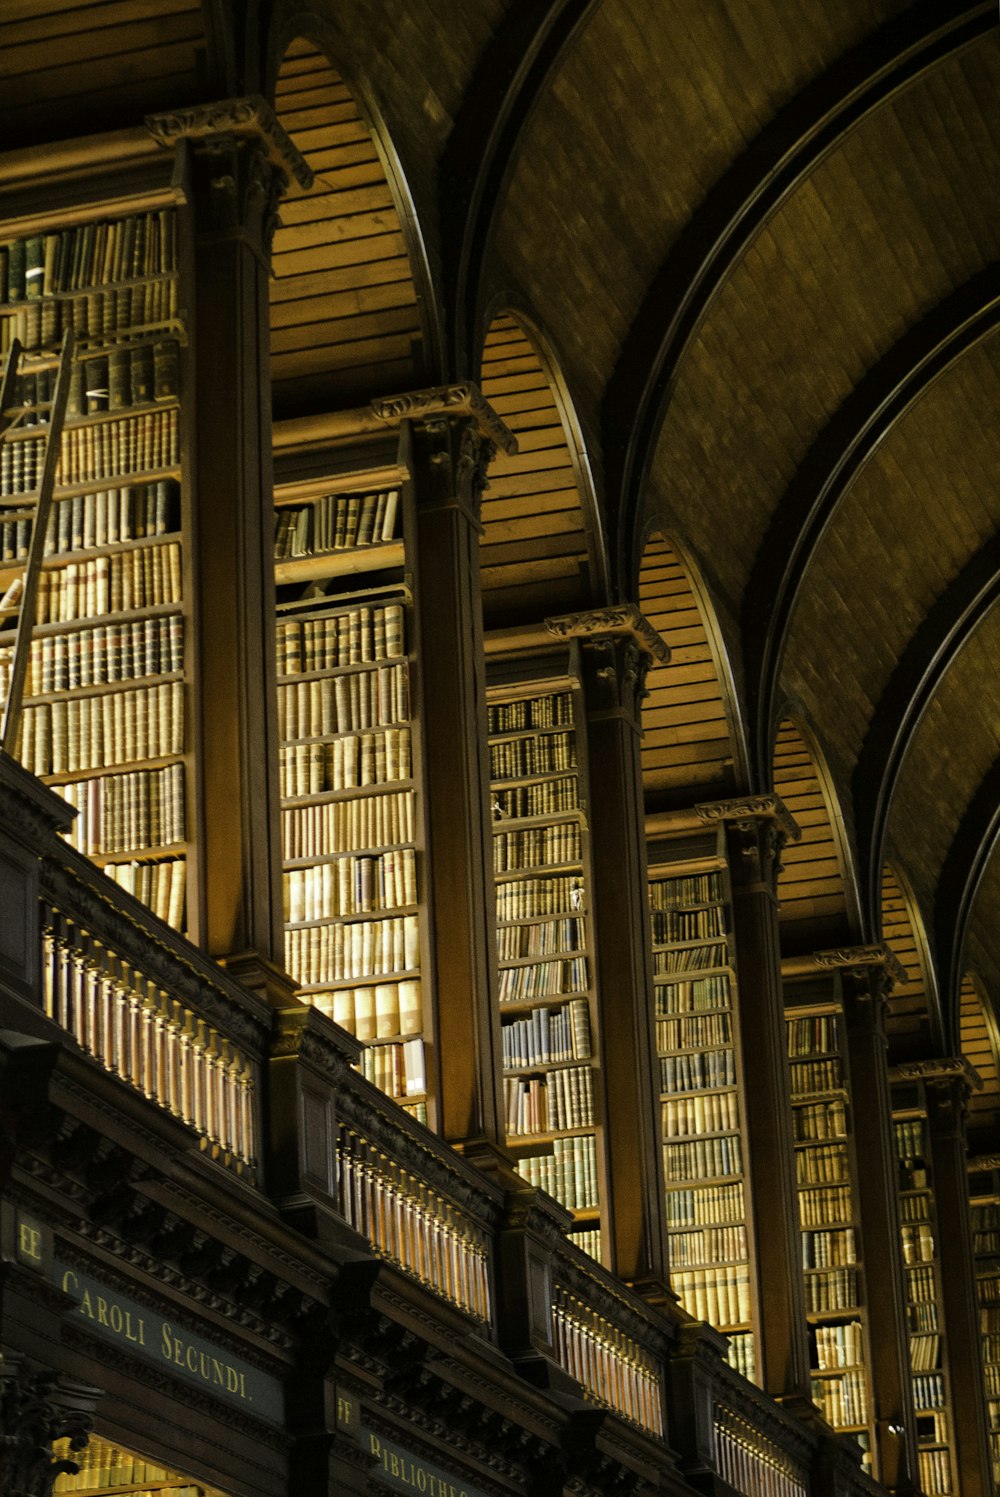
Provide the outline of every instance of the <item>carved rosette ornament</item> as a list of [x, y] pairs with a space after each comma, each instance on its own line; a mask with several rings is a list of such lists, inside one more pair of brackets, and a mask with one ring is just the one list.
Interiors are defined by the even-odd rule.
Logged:
[[52, 1443], [68, 1439], [70, 1451], [81, 1451], [88, 1440], [99, 1390], [44, 1371], [29, 1370], [18, 1357], [0, 1358], [0, 1489], [6, 1497], [50, 1497], [55, 1479], [62, 1473], [76, 1473], [80, 1466], [71, 1459], [59, 1459], [53, 1454]]
[[209, 189], [200, 202], [204, 229], [214, 234], [246, 234], [264, 256], [268, 255], [278, 221], [278, 206], [292, 179], [303, 189], [311, 187], [314, 174], [265, 100], [258, 96], [248, 96], [147, 117], [146, 126], [159, 144], [172, 149], [182, 139], [193, 143], [197, 170]]

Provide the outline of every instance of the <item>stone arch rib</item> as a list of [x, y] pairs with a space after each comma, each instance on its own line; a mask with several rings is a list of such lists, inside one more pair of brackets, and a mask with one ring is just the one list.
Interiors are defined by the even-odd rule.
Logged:
[[603, 422], [609, 502], [619, 519], [619, 555], [631, 555], [627, 527], [635, 521], [669, 398], [681, 361], [729, 271], [765, 223], [810, 172], [858, 122], [923, 73], [995, 28], [995, 7], [980, 0], [959, 6], [946, 0], [916, 5], [852, 50], [787, 104], [711, 190], [659, 268], [625, 339], [604, 399]]

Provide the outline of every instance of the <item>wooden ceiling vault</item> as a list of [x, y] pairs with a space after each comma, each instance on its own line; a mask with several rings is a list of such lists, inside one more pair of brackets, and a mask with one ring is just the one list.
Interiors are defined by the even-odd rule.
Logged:
[[150, 109], [263, 91], [317, 171], [317, 186], [288, 200], [275, 246], [272, 328], [276, 410], [283, 414], [364, 400], [409, 384], [479, 378], [522, 438], [522, 453], [498, 466], [484, 512], [483, 579], [490, 624], [638, 597], [675, 647], [674, 665], [652, 675], [643, 766], [652, 805], [778, 788], [799, 808], [807, 833], [783, 873], [784, 939], [796, 947], [925, 933], [944, 1030], [924, 1020], [910, 967], [896, 1025], [900, 1052], [935, 1043], [954, 1052], [973, 1030], [970, 992], [983, 995], [989, 1022], [1000, 1007], [1000, 609], [1000, 213], [1000, 37], [994, 0], [706, 0], [541, 0], [529, 6], [502, 0], [312, 0], [300, 24], [293, 0], [260, 0], [258, 26], [235, 35], [224, 0], [9, 0], [0, 13], [0, 114], [8, 148], [139, 123]]

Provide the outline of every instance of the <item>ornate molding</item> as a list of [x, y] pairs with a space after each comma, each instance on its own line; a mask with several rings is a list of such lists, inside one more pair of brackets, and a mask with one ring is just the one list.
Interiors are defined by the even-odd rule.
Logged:
[[572, 1213], [549, 1197], [543, 1199], [540, 1190], [532, 1188], [528, 1190], [514, 1189], [507, 1193], [503, 1220], [500, 1224], [500, 1231], [530, 1232], [542, 1240], [547, 1247], [554, 1250], [565, 1246], [567, 1232], [573, 1220]]
[[12, 832], [36, 852], [44, 846], [52, 844], [58, 831], [68, 830], [76, 817], [76, 812], [53, 791], [49, 789], [4, 752], [0, 750], [0, 813], [5, 831]]
[[709, 824], [769, 819], [775, 822], [786, 840], [798, 841], [801, 837], [801, 830], [779, 796], [775, 795], [757, 795], [697, 804], [694, 809], [701, 822]]
[[107, 878], [107, 894], [88, 879], [105, 881], [103, 875], [90, 867], [87, 881], [62, 857], [47, 857], [41, 864], [41, 890], [57, 912], [99, 939], [104, 946], [229, 1037], [236, 1040], [251, 1059], [261, 1059], [271, 1018], [263, 1002], [226, 981], [223, 972], [201, 957], [205, 970], [195, 967], [196, 950], [190, 947], [191, 959], [166, 941], [187, 944], [136, 903], [127, 911], [121, 907], [129, 897]]
[[884, 943], [879, 942], [856, 947], [834, 948], [813, 953], [812, 961], [816, 968], [826, 970], [836, 968], [875, 968], [883, 970], [893, 986], [903, 986], [907, 980], [905, 969], [890, 947]]
[[545, 630], [558, 638], [584, 638], [603, 635], [630, 635], [640, 649], [649, 655], [657, 665], [667, 664], [670, 657], [669, 648], [654, 627], [634, 604], [625, 604], [549, 618], [544, 621]]
[[967, 1168], [970, 1173], [989, 1170], [1000, 1170], [1000, 1153], [989, 1154], [970, 1157], [967, 1161]]
[[6, 1497], [50, 1497], [55, 1479], [62, 1473], [76, 1474], [80, 1467], [71, 1459], [55, 1459], [51, 1448], [53, 1441], [68, 1439], [71, 1451], [81, 1450], [87, 1443], [93, 1420], [93, 1411], [100, 1394], [99, 1390], [48, 1371], [27, 1368], [20, 1356], [8, 1355], [0, 1361], [0, 1487]]
[[949, 1057], [938, 1057], [926, 1060], [901, 1063], [890, 1067], [888, 1074], [890, 1082], [922, 1081], [927, 1083], [962, 1082], [970, 1092], [980, 1090], [983, 1084], [982, 1078], [964, 1055]]
[[404, 420], [421, 421], [443, 417], [447, 418], [465, 416], [475, 419], [481, 435], [506, 455], [514, 455], [518, 449], [517, 439], [473, 382], [465, 381], [453, 384], [376, 399], [371, 402], [370, 411], [376, 419], [388, 425], [395, 425]]
[[293, 179], [305, 191], [313, 185], [313, 172], [279, 121], [270, 105], [260, 96], [250, 95], [164, 113], [147, 116], [145, 122], [147, 128], [160, 145], [171, 148], [181, 139], [205, 142], [227, 136], [258, 139], [265, 149], [267, 160], [285, 176]]

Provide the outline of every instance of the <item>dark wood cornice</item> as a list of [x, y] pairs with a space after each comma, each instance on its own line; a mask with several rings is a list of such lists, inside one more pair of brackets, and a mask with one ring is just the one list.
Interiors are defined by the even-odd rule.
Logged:
[[949, 296], [897, 342], [862, 379], [817, 438], [779, 502], [753, 566], [744, 598], [742, 614], [749, 716], [759, 773], [768, 765], [772, 735], [772, 713], [788, 627], [804, 577], [838, 505], [873, 453], [941, 375], [1000, 326], [1000, 265], [996, 261]]
[[992, 3], [922, 0], [846, 54], [789, 102], [722, 176], [689, 221], [653, 279], [629, 331], [606, 392], [602, 416], [609, 505], [618, 517], [619, 556], [627, 567], [649, 468], [680, 363], [730, 270], [772, 214], [852, 128], [922, 74], [996, 27], [996, 9]]
[[478, 355], [478, 316], [481, 277], [498, 212], [525, 127], [549, 80], [600, 0], [520, 0], [509, 9], [482, 56], [459, 109], [441, 161], [441, 212], [445, 283], [449, 291], [455, 368], [459, 373], [476, 374], [474, 362]]
[[962, 957], [971, 916], [979, 886], [1000, 838], [1000, 759], [999, 755], [984, 777], [968, 805], [944, 861], [938, 882], [934, 913], [934, 925], [942, 982], [942, 1001], [946, 1043], [958, 1044], [959, 995], [962, 977]]
[[1000, 599], [1000, 531], [969, 562], [932, 607], [915, 632], [897, 664], [876, 707], [854, 771], [853, 794], [857, 810], [860, 867], [867, 883], [864, 895], [875, 929], [881, 885], [881, 871], [889, 812], [902, 766], [924, 715], [943, 678], [981, 622]]

